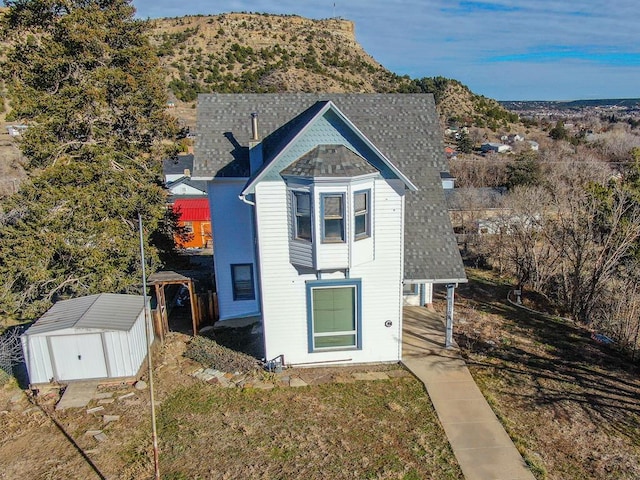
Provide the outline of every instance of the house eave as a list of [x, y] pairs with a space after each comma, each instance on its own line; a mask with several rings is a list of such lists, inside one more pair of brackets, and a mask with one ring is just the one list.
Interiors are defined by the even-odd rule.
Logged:
[[468, 279], [465, 277], [461, 278], [443, 278], [421, 279], [405, 279], [403, 283], [406, 284], [423, 284], [427, 283], [440, 284], [449, 284], [468, 283]]

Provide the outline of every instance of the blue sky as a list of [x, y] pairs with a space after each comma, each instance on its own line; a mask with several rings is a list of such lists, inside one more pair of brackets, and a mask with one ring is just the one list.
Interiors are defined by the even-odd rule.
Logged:
[[249, 12], [291, 14], [317, 19], [338, 16], [355, 22], [357, 39], [367, 52], [388, 69], [398, 74], [418, 78], [428, 76], [443, 76], [461, 81], [475, 93], [499, 100], [565, 100], [607, 98], [640, 98], [640, 26], [637, 0], [585, 0], [570, 2], [555, 0], [501, 0], [473, 1], [419, 0], [358, 0], [340, 1], [316, 0], [217, 0], [188, 0], [181, 2], [173, 0], [133, 0], [140, 18], [172, 17], [193, 14], [211, 15], [228, 12]]

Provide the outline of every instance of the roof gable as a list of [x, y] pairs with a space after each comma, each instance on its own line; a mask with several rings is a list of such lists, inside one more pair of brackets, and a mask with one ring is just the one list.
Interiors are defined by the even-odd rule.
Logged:
[[367, 161], [386, 178], [400, 178], [410, 190], [416, 190], [415, 186], [331, 101], [319, 101], [283, 126], [284, 132], [279, 129], [264, 139], [264, 162], [262, 167], [249, 181], [242, 194], [246, 195], [254, 192], [256, 184], [261, 181], [280, 180], [280, 173], [319, 145], [343, 145]]

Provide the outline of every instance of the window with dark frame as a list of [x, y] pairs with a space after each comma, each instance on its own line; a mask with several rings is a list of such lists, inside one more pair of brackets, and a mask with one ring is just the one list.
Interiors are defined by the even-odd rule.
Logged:
[[293, 209], [294, 207], [295, 227], [294, 238], [308, 241], [312, 241], [311, 226], [311, 197], [309, 192], [294, 192], [294, 202]]
[[253, 275], [253, 269], [252, 264], [231, 264], [231, 270], [233, 293], [233, 301], [244, 300], [255, 300], [255, 293]]
[[322, 241], [329, 243], [345, 242], [344, 207], [344, 194], [321, 194], [322, 210]]
[[357, 192], [354, 195], [354, 234], [355, 240], [366, 238], [371, 235], [370, 226], [370, 190]]
[[331, 349], [361, 349], [361, 320], [359, 311], [360, 297], [360, 280], [352, 281], [322, 281], [307, 283], [309, 335], [309, 351], [313, 352]]

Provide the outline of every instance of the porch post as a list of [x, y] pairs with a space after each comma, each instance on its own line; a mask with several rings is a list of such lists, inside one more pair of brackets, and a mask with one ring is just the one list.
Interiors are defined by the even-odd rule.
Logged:
[[447, 301], [446, 324], [445, 348], [453, 348], [453, 331], [454, 309], [454, 304], [455, 284], [446, 284], [447, 292]]

